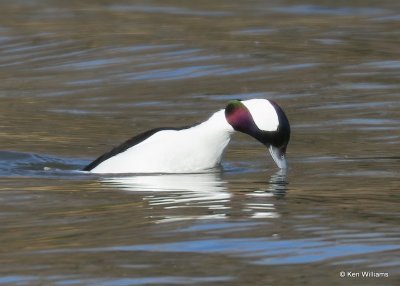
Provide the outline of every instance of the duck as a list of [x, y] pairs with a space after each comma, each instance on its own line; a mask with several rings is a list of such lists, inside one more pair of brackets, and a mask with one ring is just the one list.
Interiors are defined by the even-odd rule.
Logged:
[[225, 108], [214, 113], [204, 122], [192, 126], [178, 127], [165, 127], [153, 129], [139, 134], [135, 136], [102, 155], [83, 168], [83, 171], [100, 174], [147, 173], [195, 173], [210, 170], [220, 165], [223, 154], [231, 139], [232, 135], [236, 132], [244, 133], [252, 137], [264, 145], [269, 151], [278, 168], [285, 170], [288, 168], [286, 152], [290, 137], [290, 125], [287, 117], [283, 110], [275, 101], [268, 99], [258, 99], [240, 100], [229, 100]]

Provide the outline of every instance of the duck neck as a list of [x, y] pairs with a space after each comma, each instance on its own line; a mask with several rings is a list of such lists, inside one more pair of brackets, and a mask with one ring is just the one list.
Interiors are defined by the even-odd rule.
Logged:
[[214, 132], [218, 133], [223, 136], [230, 136], [234, 131], [233, 127], [227, 122], [225, 115], [225, 110], [220, 110], [216, 112], [209, 118], [209, 119], [202, 123], [196, 126], [200, 129], [205, 131], [205, 133], [214, 133]]
[[226, 120], [224, 110], [220, 110], [212, 115], [208, 120], [198, 125], [191, 128], [193, 133], [189, 136], [196, 139], [193, 145], [197, 147], [197, 153], [194, 157], [199, 157], [198, 160], [207, 162], [207, 167], [213, 167], [220, 163], [223, 153], [229, 142], [232, 134], [234, 130], [231, 126]]

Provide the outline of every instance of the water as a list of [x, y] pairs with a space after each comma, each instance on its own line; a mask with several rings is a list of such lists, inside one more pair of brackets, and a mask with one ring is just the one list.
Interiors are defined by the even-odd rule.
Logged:
[[[399, 194], [400, 90], [399, 31], [400, 7], [396, 1], [329, 2], [325, 1], [139, 1], [22, 1], [2, 1], [0, 13], [0, 118], [1, 122], [0, 171], [0, 285], [319, 285], [398, 285], [400, 281]], [[272, 98], [284, 108], [292, 125], [292, 137], [288, 150], [290, 169], [287, 175], [278, 171], [263, 146], [245, 135], [237, 134], [227, 152], [222, 168], [206, 174], [118, 176], [87, 175], [76, 171], [105, 151], [140, 132], [160, 126], [181, 126], [201, 121], [224, 106], [229, 99]], [[389, 277], [350, 277], [350, 272], [362, 275], [362, 271], [385, 272]]]

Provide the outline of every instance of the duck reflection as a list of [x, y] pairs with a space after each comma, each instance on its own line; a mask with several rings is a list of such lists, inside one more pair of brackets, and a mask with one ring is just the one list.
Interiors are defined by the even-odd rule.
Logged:
[[274, 196], [278, 198], [282, 198], [286, 195], [288, 183], [287, 178], [287, 171], [282, 169], [281, 169], [270, 177], [268, 188], [268, 191], [272, 193]]
[[272, 198], [278, 199], [282, 198], [286, 195], [288, 182], [287, 181], [287, 175], [286, 171], [281, 170], [271, 176], [266, 187], [260, 188], [256, 190], [250, 192], [246, 192], [246, 203], [243, 207], [243, 211], [248, 213], [250, 217], [257, 218], [277, 218], [280, 216], [276, 209], [276, 203]]
[[257, 218], [268, 217], [270, 218], [279, 217], [274, 204], [274, 198], [281, 198], [286, 195], [287, 186], [286, 173], [280, 171], [272, 175], [265, 187], [259, 188], [241, 193], [246, 196], [246, 200], [233, 198], [237, 196], [236, 191], [229, 191], [227, 182], [221, 178], [221, 173], [216, 172], [191, 174], [171, 174], [141, 175], [123, 176], [102, 178], [101, 180], [104, 184], [111, 185], [119, 189], [131, 192], [141, 195], [141, 197], [155, 213], [150, 216], [153, 218], [158, 217], [157, 222], [163, 222], [198, 219], [221, 219], [230, 217], [238, 214]]

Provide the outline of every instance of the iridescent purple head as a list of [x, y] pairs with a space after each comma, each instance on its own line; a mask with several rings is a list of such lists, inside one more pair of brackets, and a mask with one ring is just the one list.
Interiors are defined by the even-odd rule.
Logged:
[[245, 101], [235, 100], [229, 102], [225, 109], [225, 117], [229, 124], [237, 131], [248, 134], [256, 139], [269, 148], [271, 155], [280, 169], [287, 169], [287, 164], [285, 155], [290, 136], [290, 127], [289, 122], [283, 110], [273, 101], [264, 99], [254, 99]]

